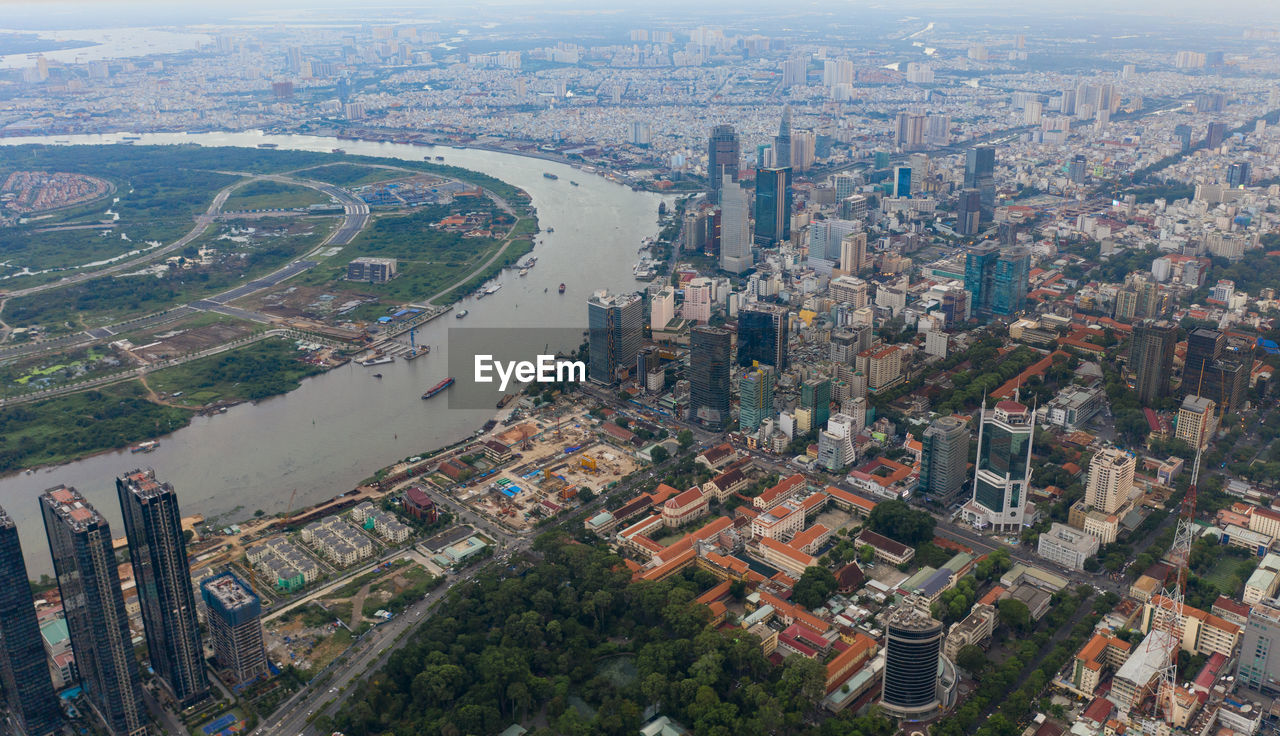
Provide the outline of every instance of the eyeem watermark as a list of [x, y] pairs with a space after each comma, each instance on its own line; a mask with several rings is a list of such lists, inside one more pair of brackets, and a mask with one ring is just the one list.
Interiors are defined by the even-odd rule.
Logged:
[[571, 360], [552, 355], [538, 355], [534, 361], [497, 361], [492, 354], [478, 354], [474, 360], [474, 382], [479, 383], [499, 383], [498, 390], [505, 393], [513, 377], [519, 384], [581, 382], [586, 380], [587, 367], [584, 362]]

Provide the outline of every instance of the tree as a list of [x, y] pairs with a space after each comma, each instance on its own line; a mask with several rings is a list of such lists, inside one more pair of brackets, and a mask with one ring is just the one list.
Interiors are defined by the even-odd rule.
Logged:
[[871, 564], [875, 558], [875, 549], [870, 545], [863, 544], [858, 553], [860, 562], [864, 564]]
[[821, 607], [836, 589], [838, 585], [834, 575], [828, 568], [819, 566], [807, 567], [793, 590], [793, 600], [801, 605], [811, 609]]
[[956, 656], [956, 664], [964, 669], [972, 675], [976, 676], [986, 669], [988, 662], [986, 655], [981, 648], [976, 645], [970, 644], [961, 647]]
[[655, 464], [660, 464], [666, 461], [670, 457], [669, 453], [665, 447], [661, 445], [656, 445], [650, 452], [650, 456]]
[[868, 519], [868, 527], [878, 533], [912, 547], [933, 539], [936, 520], [926, 512], [913, 509], [905, 502], [900, 500], [882, 501], [873, 509]]
[[1018, 632], [1025, 632], [1030, 630], [1031, 626], [1030, 612], [1026, 604], [1019, 600], [1011, 598], [1007, 598], [998, 601], [999, 616], [1002, 623]]
[[687, 429], [683, 429], [677, 435], [677, 441], [682, 452], [688, 451], [694, 442], [694, 437], [692, 431]]

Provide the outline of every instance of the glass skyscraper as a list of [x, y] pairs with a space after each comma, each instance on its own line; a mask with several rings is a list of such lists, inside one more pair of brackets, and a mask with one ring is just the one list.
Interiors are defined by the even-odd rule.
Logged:
[[133, 649], [109, 524], [75, 489], [61, 486], [44, 492], [40, 497], [41, 509], [77, 667], [88, 703], [113, 736], [146, 736], [148, 730], [146, 709], [143, 700], [139, 668]]
[[731, 335], [726, 329], [707, 327], [696, 327], [691, 332], [690, 367], [689, 371], [691, 388], [689, 411], [689, 419], [715, 430], [724, 429], [730, 418], [730, 351]]
[[739, 411], [739, 429], [744, 432], [753, 432], [759, 428], [762, 422], [773, 415], [773, 377], [770, 371], [758, 367], [743, 374], [738, 382], [740, 402]]
[[789, 329], [786, 311], [780, 307], [764, 304], [757, 304], [751, 307], [743, 307], [738, 314], [738, 329], [737, 364], [742, 367], [750, 367], [756, 364], [770, 366], [780, 372], [785, 371], [788, 365], [788, 351]]
[[57, 703], [30, 589], [25, 583], [28, 577], [16, 525], [4, 510], [0, 508], [0, 574], [7, 583], [0, 590], [0, 678], [3, 685], [9, 713], [20, 733], [30, 736], [41, 736], [59, 731], [61, 712]]
[[989, 146], [977, 146], [967, 150], [963, 187], [979, 190], [981, 206], [981, 217], [983, 221], [988, 221], [994, 216], [995, 196], [994, 171], [995, 165], [995, 149]]
[[1000, 533], [1020, 532], [1023, 524], [1030, 479], [1030, 461], [1033, 437], [1033, 410], [1013, 400], [1001, 400], [989, 411], [984, 402], [981, 413], [977, 458], [971, 501], [962, 508], [962, 512], [976, 527]]
[[189, 565], [176, 494], [171, 485], [158, 483], [152, 470], [137, 470], [115, 479], [129, 546], [152, 667], [180, 705], [190, 706], [205, 698], [209, 691]]
[[791, 184], [791, 170], [787, 168], [769, 168], [757, 170], [756, 178], [755, 221], [754, 240], [757, 245], [770, 246], [790, 239], [790, 218], [793, 199]]
[[990, 299], [990, 310], [992, 314], [1000, 316], [1012, 316], [1024, 310], [1029, 287], [1030, 251], [1025, 248], [1012, 248], [1001, 253], [995, 262], [992, 280], [992, 291]]
[[638, 294], [613, 295], [603, 289], [595, 293], [588, 301], [589, 351], [588, 377], [596, 383], [611, 384], [617, 381], [620, 375], [635, 365], [642, 338], [643, 304]]

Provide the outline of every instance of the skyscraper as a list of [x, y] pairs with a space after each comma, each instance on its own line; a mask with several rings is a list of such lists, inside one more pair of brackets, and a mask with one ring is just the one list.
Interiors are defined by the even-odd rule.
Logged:
[[841, 244], [845, 236], [863, 229], [863, 223], [855, 220], [827, 219], [813, 222], [810, 227], [809, 253], [807, 263], [820, 273], [827, 274], [838, 265], [841, 254]]
[[[1236, 675], [1240, 685], [1265, 693], [1280, 694], [1280, 601], [1272, 598], [1267, 598], [1251, 605], [1243, 635]], [[1272, 643], [1276, 645], [1276, 657], [1270, 657]]]
[[790, 223], [793, 198], [791, 184], [791, 173], [789, 168], [769, 168], [757, 170], [756, 178], [755, 223], [755, 242], [766, 247], [790, 239]]
[[1248, 387], [1248, 368], [1252, 364], [1247, 355], [1228, 349], [1225, 334], [1217, 330], [1200, 328], [1190, 332], [1187, 339], [1187, 348], [1180, 391], [1181, 396], [1202, 396], [1213, 400], [1228, 413], [1235, 412], [1243, 402]]
[[894, 173], [891, 196], [901, 198], [909, 198], [911, 195], [911, 185], [912, 171], [911, 167], [905, 166], [899, 166], [894, 168]]
[[779, 306], [759, 303], [740, 309], [738, 314], [737, 345], [737, 365], [750, 368], [755, 363], [773, 367], [777, 372], [785, 371], [788, 366], [788, 351], [789, 329], [786, 310]]
[[747, 433], [754, 432], [764, 420], [773, 417], [773, 378], [771, 372], [762, 368], [753, 368], [742, 375], [738, 382], [740, 402], [739, 413], [739, 430]]
[[975, 188], [966, 188], [960, 192], [957, 205], [957, 220], [956, 231], [961, 235], [975, 235], [981, 230], [981, 198], [979, 190]]
[[1094, 455], [1089, 464], [1089, 471], [1084, 501], [1089, 506], [1105, 514], [1112, 514], [1127, 502], [1132, 494], [1136, 459], [1132, 454], [1115, 448], [1105, 448]]
[[792, 168], [792, 162], [791, 156], [792, 146], [791, 130], [792, 114], [790, 105], [784, 105], [783, 112], [777, 136], [775, 136], [773, 145], [775, 153], [774, 160], [774, 168]]
[[171, 485], [157, 482], [153, 471], [139, 469], [117, 478], [116, 482], [138, 593], [152, 667], [177, 701], [186, 708], [207, 697], [209, 685], [205, 671], [202, 645], [196, 615], [196, 606], [186, 548], [176, 494]]
[[1071, 182], [1077, 184], [1081, 184], [1085, 183], [1087, 174], [1087, 160], [1084, 154], [1076, 154], [1070, 163], [1068, 169], [1068, 177]]
[[995, 197], [994, 172], [995, 164], [995, 149], [989, 146], [977, 146], [967, 150], [963, 185], [966, 189], [970, 188], [979, 189], [982, 218], [985, 221], [992, 219], [994, 213]]
[[1227, 183], [1229, 187], [1234, 188], [1247, 186], [1250, 182], [1250, 168], [1248, 162], [1235, 162], [1230, 165], [1227, 172]]
[[976, 316], [989, 316], [991, 312], [992, 293], [994, 288], [995, 265], [999, 255], [999, 248], [993, 244], [984, 244], [970, 249], [966, 254], [964, 282], [966, 291], [970, 294], [971, 311]]
[[714, 430], [722, 430], [730, 420], [730, 358], [731, 334], [725, 329], [700, 326], [691, 330], [690, 365], [690, 381], [691, 389], [689, 411], [689, 419]]
[[62, 715], [57, 703], [30, 589], [25, 583], [28, 576], [15, 522], [0, 508], [0, 575], [6, 583], [0, 591], [0, 681], [3, 685], [8, 709], [18, 733], [28, 736], [42, 736], [58, 731]]
[[992, 281], [992, 289], [989, 307], [992, 314], [1000, 316], [1010, 316], [1023, 311], [1029, 287], [1030, 253], [1028, 248], [1017, 247], [1001, 252], [995, 263]]
[[912, 596], [889, 612], [885, 624], [885, 665], [881, 703], [882, 709], [891, 716], [911, 720], [923, 719], [938, 709], [940, 702], [937, 691], [944, 629], [942, 623], [931, 617], [927, 604]]
[[718, 202], [724, 174], [728, 174], [735, 183], [738, 179], [738, 172], [740, 163], [740, 143], [734, 127], [730, 125], [718, 125], [713, 130], [709, 140], [707, 176], [711, 185], [713, 202]]
[[134, 655], [108, 522], [74, 489], [59, 485], [40, 495], [40, 504], [73, 651], [86, 697], [91, 707], [113, 736], [147, 736], [147, 718], [141, 690], [139, 667]]
[[1148, 319], [1134, 325], [1129, 353], [1129, 368], [1137, 375], [1136, 388], [1139, 400], [1142, 404], [1149, 406], [1168, 393], [1178, 327], [1169, 321]]
[[720, 267], [724, 270], [737, 274], [748, 270], [753, 264], [752, 245], [750, 233], [748, 194], [745, 188], [724, 174], [720, 194]]
[[932, 422], [922, 435], [922, 450], [919, 486], [922, 492], [933, 498], [945, 500], [960, 490], [966, 479], [970, 438], [966, 422], [956, 416], [941, 416]]
[[606, 290], [596, 291], [588, 301], [589, 347], [589, 379], [597, 383], [612, 384], [635, 363], [641, 341], [643, 316], [643, 305], [639, 294], [612, 295]]
[[1001, 400], [989, 411], [984, 399], [979, 428], [977, 458], [971, 500], [961, 509], [965, 516], [976, 527], [998, 533], [1016, 533], [1021, 531], [1029, 488], [1033, 427], [1033, 412], [1023, 404], [1010, 400]]
[[206, 580], [201, 586], [201, 595], [207, 607], [209, 628], [218, 670], [233, 683], [245, 683], [267, 674], [267, 667], [260, 616], [261, 612], [260, 600], [247, 583], [231, 572], [226, 572]]
[[811, 426], [815, 428], [825, 426], [830, 417], [831, 387], [831, 379], [823, 378], [806, 380], [802, 384], [799, 406], [811, 412]]
[[1228, 129], [1227, 123], [1218, 121], [1209, 123], [1206, 136], [1206, 146], [1211, 149], [1215, 149], [1221, 146], [1225, 138]]

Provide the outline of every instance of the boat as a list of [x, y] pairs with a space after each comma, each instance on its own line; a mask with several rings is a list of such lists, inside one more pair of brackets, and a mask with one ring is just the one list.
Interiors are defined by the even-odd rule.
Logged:
[[519, 271], [519, 277], [523, 277], [527, 276], [528, 272], [528, 268], [524, 268]]
[[544, 172], [543, 177], [550, 180], [558, 180], [558, 176], [552, 173]]
[[257, 148], [264, 149], [273, 149], [278, 148], [279, 144], [273, 143], [261, 143], [257, 144]]
[[546, 231], [546, 232], [550, 233], [554, 233], [555, 231], [553, 227], [548, 227]]
[[449, 388], [455, 381], [455, 377], [448, 377], [423, 393], [421, 398], [425, 400], [431, 398]]
[[509, 393], [503, 396], [496, 404], [496, 408], [501, 409], [508, 405], [511, 401], [515, 399], [516, 395], [517, 394]]
[[336, 154], [344, 154], [346, 153], [344, 149], [340, 148], [333, 148], [332, 150], [331, 148], [331, 153]]
[[122, 137], [122, 140], [129, 141], [137, 141], [141, 140], [141, 136], [133, 135], [127, 135]]
[[406, 361], [410, 361], [427, 354], [430, 352], [430, 346], [423, 346], [413, 348], [408, 352], [403, 354], [401, 357]]
[[456, 319], [463, 319], [469, 314], [469, 310], [463, 309], [455, 315]]
[[484, 295], [491, 295], [497, 292], [502, 288], [503, 284], [499, 283], [490, 286], [486, 288], [483, 292]]
[[389, 355], [376, 355], [357, 362], [361, 365], [367, 367], [391, 363], [394, 361], [394, 357]]
[[138, 444], [130, 448], [131, 453], [135, 454], [144, 453], [149, 453], [155, 451], [159, 446], [159, 442], [154, 440], [149, 440]]
[[480, 431], [480, 433], [485, 433], [493, 429], [497, 424], [497, 419], [489, 419], [483, 426]]
[[380, 373], [375, 373], [371, 375], [376, 379], [380, 379], [384, 376]]
[[443, 161], [445, 157], [441, 156], [437, 156], [436, 155], [435, 160], [439, 161]]
[[559, 286], [558, 289], [560, 294], [564, 294], [566, 290], [566, 284], [562, 282]]

